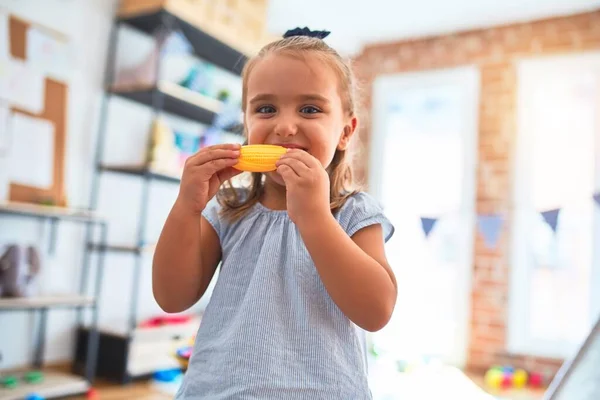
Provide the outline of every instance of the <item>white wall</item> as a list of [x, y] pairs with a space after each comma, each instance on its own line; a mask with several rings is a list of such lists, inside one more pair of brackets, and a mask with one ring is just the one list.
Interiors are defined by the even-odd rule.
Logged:
[[[65, 33], [71, 38], [76, 54], [69, 76], [70, 81], [66, 162], [66, 182], [68, 201], [72, 207], [87, 207], [89, 203], [93, 162], [102, 98], [102, 87], [109, 35], [116, 0], [0, 0], [0, 7], [6, 11]], [[48, 230], [39, 222], [23, 218], [0, 216], [0, 246], [11, 242], [39, 244], [44, 252], [43, 270], [38, 283], [40, 293], [51, 293], [77, 290], [82, 263], [85, 232], [83, 226], [63, 222], [59, 226], [56, 252], [52, 256], [48, 252]], [[104, 173], [100, 181], [101, 187], [99, 211], [109, 217], [109, 242], [115, 244], [135, 244], [140, 205], [142, 182], [140, 178]], [[105, 151], [105, 162], [135, 163], [143, 161], [145, 142], [152, 118], [151, 109], [113, 97], [110, 103], [107, 130], [107, 145], [115, 147]], [[128, 320], [134, 255], [110, 253], [106, 257], [104, 283], [100, 312], [100, 326], [124, 332]], [[0, 369], [28, 364], [31, 360], [35, 336], [35, 320], [24, 313], [0, 314]], [[64, 361], [70, 359], [73, 347], [75, 311], [50, 311], [48, 323], [45, 358], [47, 362]], [[150, 189], [149, 217], [146, 232], [147, 241], [156, 240], [171, 205], [177, 194], [177, 186], [169, 183], [153, 182]], [[118, 66], [133, 65], [145, 57], [153, 45], [147, 37], [124, 30], [119, 38]], [[139, 318], [154, 316], [161, 311], [153, 300], [151, 289], [151, 254], [145, 257], [140, 285]], [[6, 200], [8, 166], [5, 158], [0, 158], [0, 201]], [[169, 117], [168, 121], [176, 127], [197, 132], [203, 126]], [[35, 160], [31, 160], [31, 168], [36, 168]]]

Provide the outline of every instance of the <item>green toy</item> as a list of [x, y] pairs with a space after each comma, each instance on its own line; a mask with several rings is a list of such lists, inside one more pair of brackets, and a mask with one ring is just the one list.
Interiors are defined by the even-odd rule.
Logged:
[[11, 389], [16, 387], [18, 383], [17, 377], [12, 375], [7, 375], [1, 379], [2, 386], [6, 387], [4, 388], [9, 388]]
[[44, 378], [43, 373], [39, 371], [30, 371], [26, 373], [25, 373], [24, 377], [25, 381], [31, 384], [34, 384], [42, 382]]

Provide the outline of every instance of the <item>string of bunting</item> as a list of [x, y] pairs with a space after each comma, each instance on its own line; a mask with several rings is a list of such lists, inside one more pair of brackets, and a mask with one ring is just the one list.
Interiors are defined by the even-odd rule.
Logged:
[[[495, 248], [501, 232], [504, 221], [504, 217], [501, 213], [491, 214], [483, 214], [477, 215], [477, 226], [484, 240], [484, 244], [491, 249]], [[558, 220], [562, 207], [541, 211], [540, 214], [555, 234], [558, 224]], [[422, 216], [420, 217], [422, 229], [427, 239], [441, 217]], [[593, 195], [594, 202], [600, 207], [600, 192]]]

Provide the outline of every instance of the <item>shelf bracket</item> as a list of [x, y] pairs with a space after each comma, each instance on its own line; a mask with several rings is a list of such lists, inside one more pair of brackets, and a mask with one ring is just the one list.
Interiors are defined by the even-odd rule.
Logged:
[[57, 231], [58, 219], [53, 217], [50, 221], [50, 230], [49, 253], [50, 255], [54, 255], [56, 248], [56, 241]]
[[40, 311], [39, 319], [39, 323], [35, 347], [34, 352], [34, 360], [33, 365], [38, 369], [42, 368], [43, 363], [44, 359], [45, 343], [47, 321], [47, 317], [48, 309], [43, 307]]

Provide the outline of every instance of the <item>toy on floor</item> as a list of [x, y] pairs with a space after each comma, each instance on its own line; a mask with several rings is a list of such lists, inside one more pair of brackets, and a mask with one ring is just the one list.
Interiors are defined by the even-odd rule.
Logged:
[[33, 393], [34, 394], [29, 394], [26, 398], [26, 400], [45, 400], [44, 397], [41, 396], [37, 394]]
[[527, 386], [534, 388], [541, 388], [544, 384], [544, 379], [543, 375], [537, 372], [531, 372], [529, 373], [523, 369], [510, 367], [511, 366], [500, 367], [496, 366], [489, 369], [486, 373], [484, 379], [486, 385], [492, 389], [509, 389], [507, 388], [521, 389]]
[[522, 369], [518, 369], [513, 373], [512, 380], [512, 384], [514, 388], [520, 389], [525, 387], [528, 381], [528, 375], [526, 371]]
[[191, 357], [194, 345], [195, 337], [191, 337], [188, 345], [178, 348], [175, 353], [175, 357], [179, 363], [182, 369], [188, 369], [189, 361]]
[[497, 389], [501, 387], [504, 379], [504, 374], [502, 370], [497, 368], [490, 368], [486, 373], [484, 377], [485, 384], [490, 388]]
[[23, 378], [26, 382], [30, 384], [34, 384], [42, 382], [44, 380], [44, 376], [42, 372], [38, 371], [29, 371], [25, 373]]
[[232, 167], [242, 171], [253, 172], [267, 172], [276, 170], [276, 162], [288, 151], [285, 147], [273, 145], [259, 144], [261, 145], [246, 145], [241, 147], [239, 162]]
[[92, 388], [91, 388], [87, 391], [86, 395], [86, 399], [91, 400], [96, 400], [99, 398], [96, 390]]
[[0, 379], [0, 383], [3, 387], [11, 389], [16, 387], [18, 384], [18, 380], [16, 376], [12, 375], [7, 375]]
[[172, 395], [175, 395], [181, 385], [183, 374], [180, 369], [169, 369], [167, 370], [161, 370], [154, 373], [152, 383], [153, 388], [160, 392]]
[[187, 369], [189, 364], [189, 362], [192, 352], [193, 346], [187, 346], [177, 350], [175, 355], [180, 364], [182, 368]]
[[144, 328], [157, 327], [161, 326], [182, 324], [186, 323], [192, 320], [194, 317], [190, 315], [175, 315], [171, 316], [167, 315], [165, 316], [160, 316], [147, 319], [140, 323], [138, 327]]
[[532, 372], [529, 377], [529, 384], [531, 387], [538, 388], [542, 386], [543, 384], [543, 377], [540, 373], [534, 372]]

